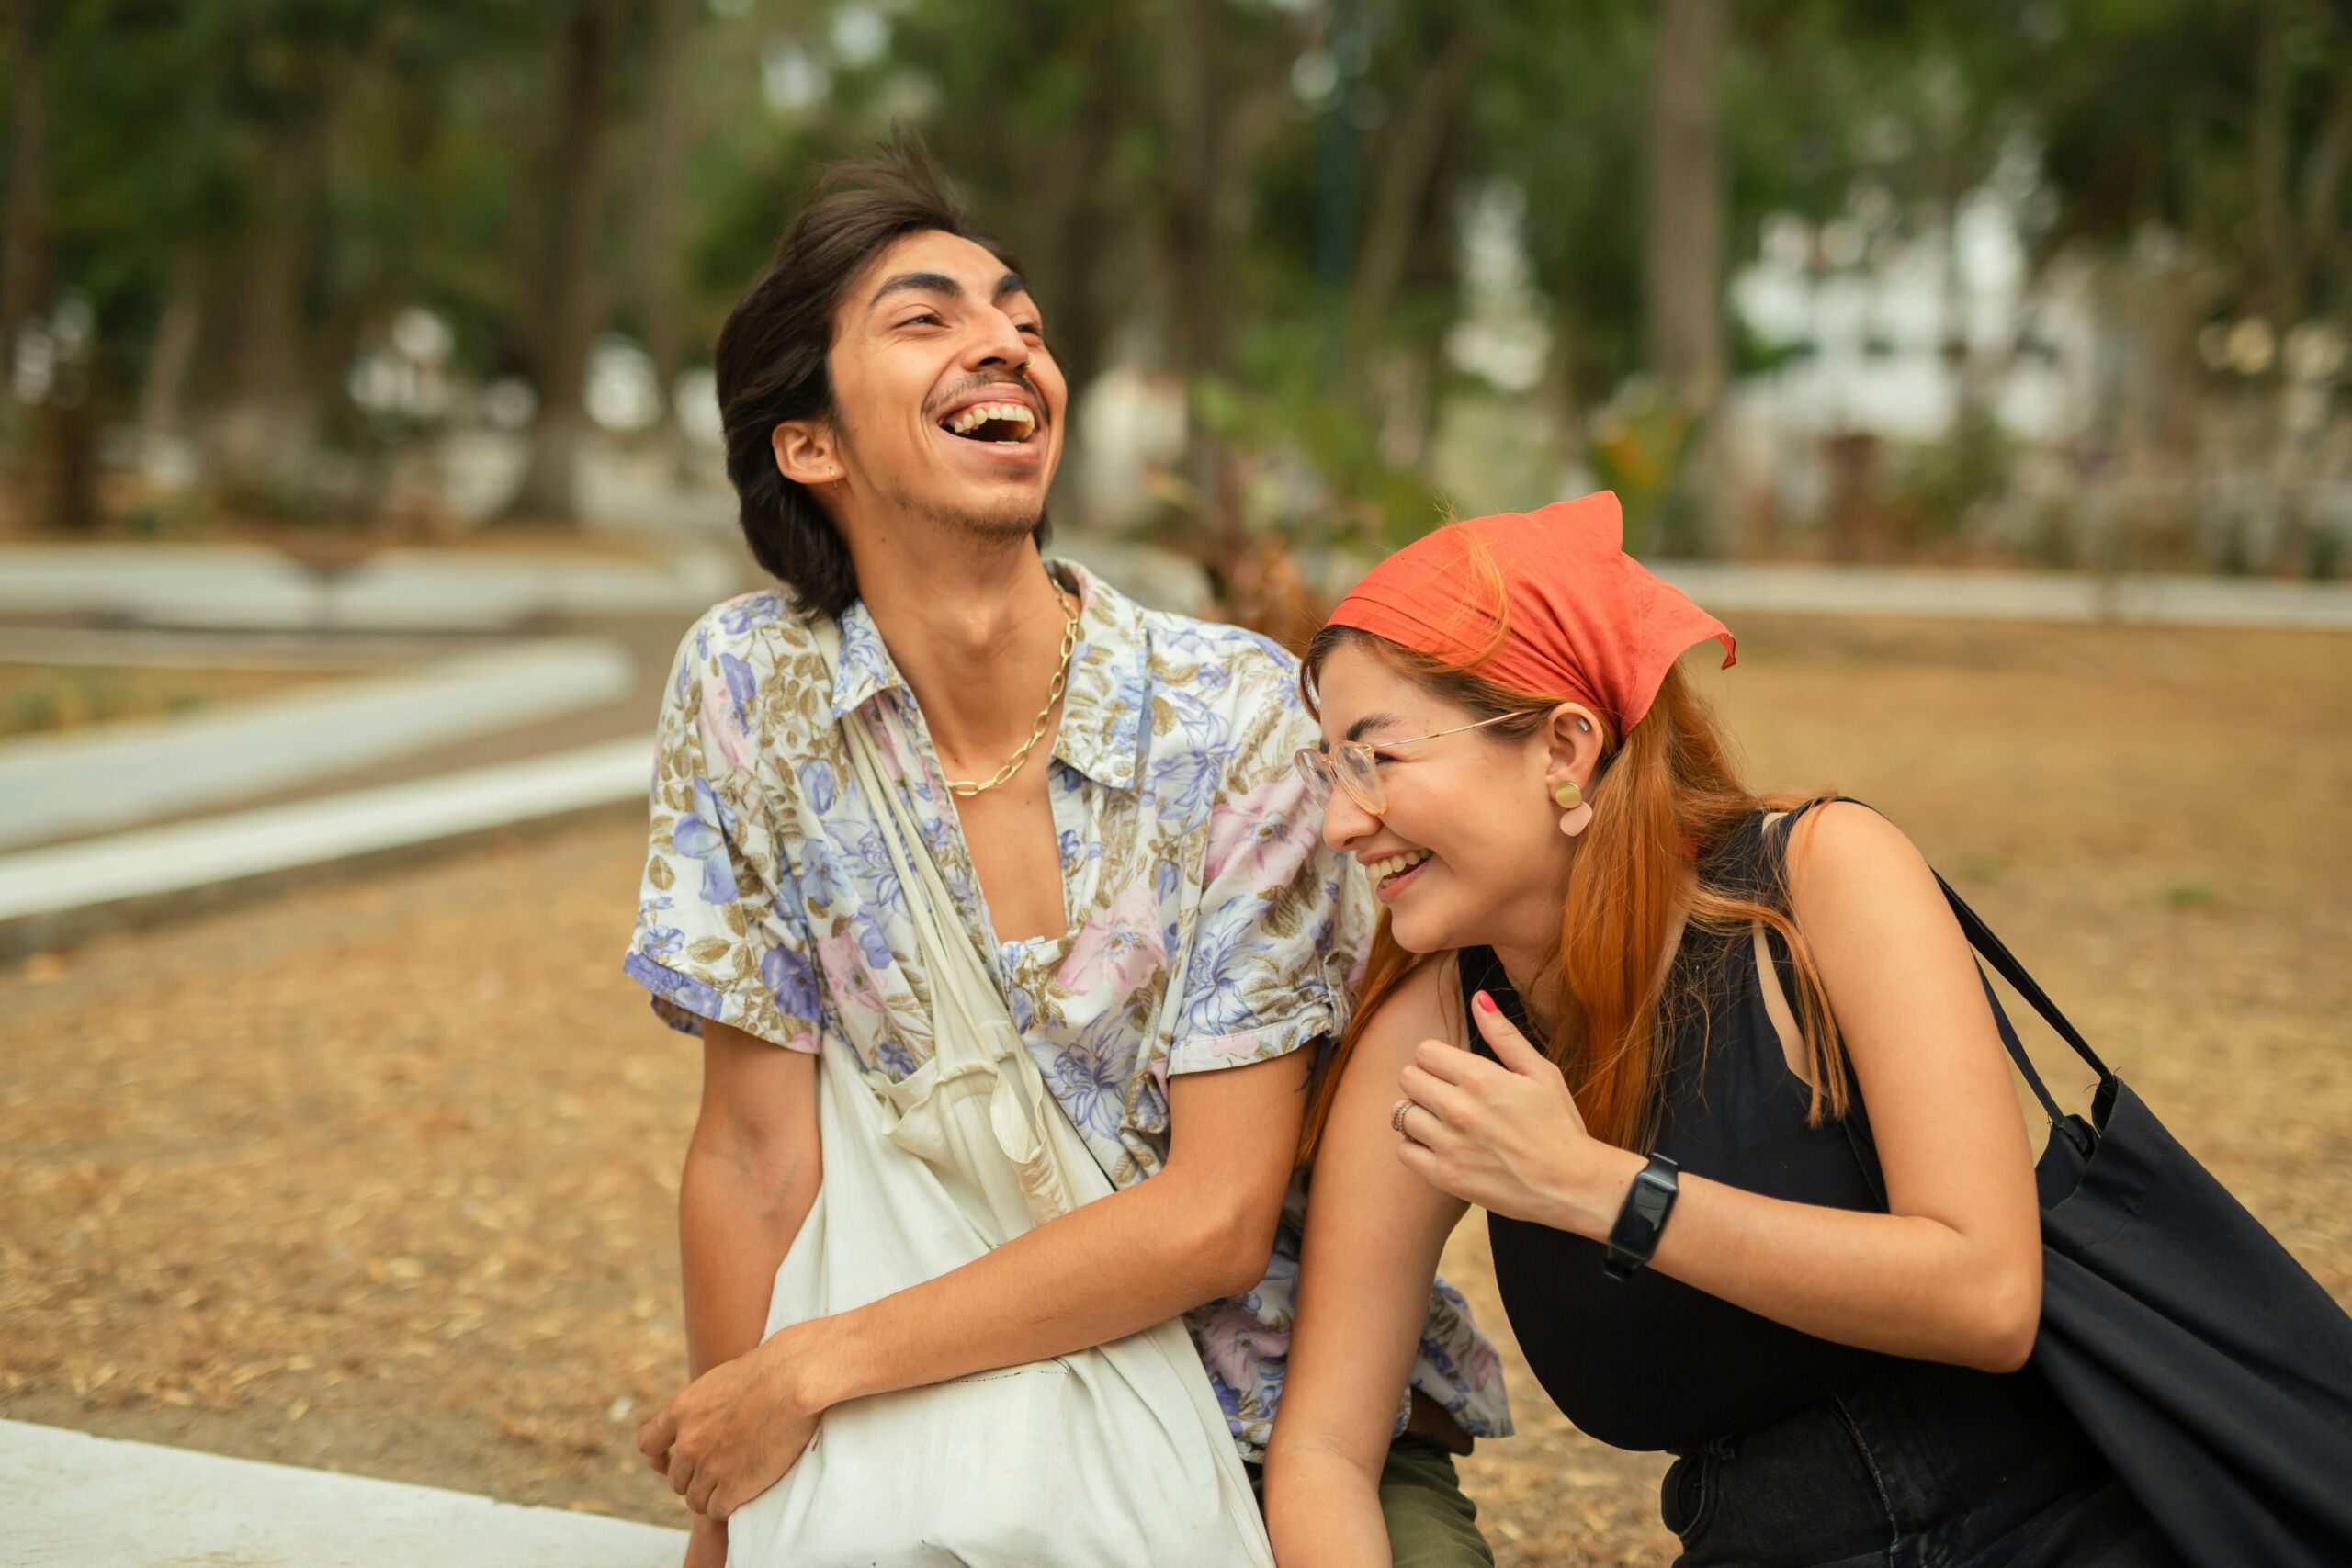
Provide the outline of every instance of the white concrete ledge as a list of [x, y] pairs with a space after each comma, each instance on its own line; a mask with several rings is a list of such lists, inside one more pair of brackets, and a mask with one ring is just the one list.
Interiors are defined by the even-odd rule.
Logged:
[[45, 615], [101, 614], [157, 626], [327, 630], [498, 629], [534, 615], [690, 615], [739, 590], [741, 571], [732, 556], [700, 546], [685, 547], [668, 565], [582, 556], [393, 550], [345, 569], [314, 570], [265, 547], [240, 545], [93, 545], [0, 547], [0, 612]]
[[686, 1541], [684, 1532], [575, 1512], [514, 1506], [462, 1493], [95, 1437], [61, 1428], [0, 1420], [0, 1561], [16, 1568], [677, 1568]]
[[591, 639], [546, 639], [445, 659], [396, 675], [338, 682], [264, 695], [182, 716], [114, 724], [0, 744], [0, 848], [40, 843], [247, 798], [466, 739], [614, 701], [630, 689], [634, 662], [617, 644]]
[[387, 850], [647, 795], [653, 773], [650, 735], [503, 764], [0, 856], [0, 921], [79, 909], [125, 899], [164, 894]]

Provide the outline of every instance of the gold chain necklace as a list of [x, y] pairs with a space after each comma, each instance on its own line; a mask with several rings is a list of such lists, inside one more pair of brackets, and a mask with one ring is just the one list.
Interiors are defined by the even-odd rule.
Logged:
[[1018, 773], [1045, 733], [1048, 717], [1064, 693], [1079, 632], [1079, 609], [1058, 581], [1052, 584], [1065, 609], [1066, 626], [1057, 665], [1045, 704], [1038, 712], [1031, 736], [1008, 762], [986, 782], [944, 780], [951, 793], [960, 798], [970, 798], [1006, 783]]

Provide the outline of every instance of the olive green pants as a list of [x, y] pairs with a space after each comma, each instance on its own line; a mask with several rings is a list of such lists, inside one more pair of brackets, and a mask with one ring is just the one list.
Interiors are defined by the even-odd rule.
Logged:
[[[1493, 1568], [1494, 1554], [1476, 1525], [1476, 1506], [1461, 1488], [1453, 1456], [1432, 1440], [1408, 1432], [1393, 1441], [1379, 1482], [1379, 1495], [1395, 1568]], [[1257, 1466], [1250, 1466], [1253, 1485], [1258, 1482]]]

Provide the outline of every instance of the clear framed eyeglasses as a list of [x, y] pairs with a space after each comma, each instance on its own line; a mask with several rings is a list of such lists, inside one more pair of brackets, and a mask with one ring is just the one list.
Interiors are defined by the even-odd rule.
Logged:
[[[1311, 799], [1319, 806], [1327, 804], [1336, 783], [1360, 808], [1375, 817], [1384, 815], [1388, 803], [1374, 744], [1345, 739], [1324, 747], [1305, 747], [1294, 753], [1294, 763], [1306, 784]], [[1497, 724], [1516, 716], [1503, 713], [1476, 722], [1404, 739], [1378, 742], [1380, 749], [1392, 750]]]

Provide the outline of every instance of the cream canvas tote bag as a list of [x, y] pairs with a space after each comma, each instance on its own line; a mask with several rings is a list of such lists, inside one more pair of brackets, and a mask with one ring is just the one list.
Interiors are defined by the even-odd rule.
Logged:
[[[1100, 1348], [834, 1406], [791, 1472], [729, 1521], [731, 1568], [975, 1568], [1273, 1567], [1271, 1549], [1238, 1451], [1196, 1349], [1174, 1318]], [[866, 1073], [845, 1043], [824, 1033], [818, 1077], [823, 1171], [820, 1195], [776, 1275], [766, 1330], [847, 1310], [951, 1271], [1028, 1230], [1114, 1190], [1029, 1056], [995, 980], [962, 924], [898, 783], [889, 777], [861, 719], [841, 724], [856, 784], [880, 809], [883, 840], [910, 903], [930, 985], [936, 1054], [902, 1082]], [[816, 629], [830, 667], [838, 658], [838, 632], [821, 618]]]

